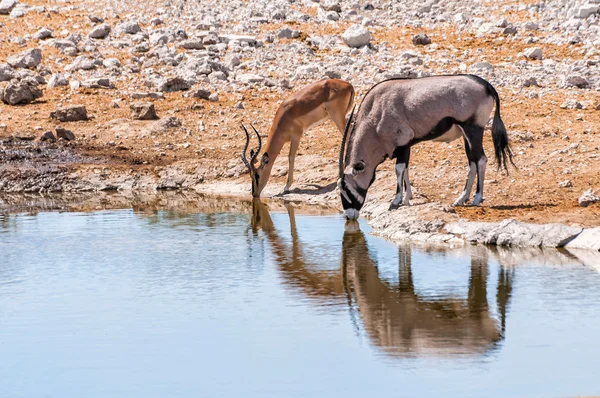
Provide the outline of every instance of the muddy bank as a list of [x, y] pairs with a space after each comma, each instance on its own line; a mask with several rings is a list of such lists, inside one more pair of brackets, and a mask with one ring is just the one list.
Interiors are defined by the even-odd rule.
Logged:
[[[207, 162], [183, 161], [162, 167], [117, 166], [106, 158], [76, 154], [71, 148], [57, 144], [27, 143], [14, 141], [2, 141], [4, 163], [0, 168], [0, 190], [4, 193], [1, 208], [13, 208], [23, 201], [21, 193], [41, 193], [47, 196], [29, 195], [32, 208], [71, 206], [83, 210], [101, 209], [106, 207], [163, 208], [175, 207], [206, 211], [205, 207], [215, 201], [206, 195], [228, 195], [222, 202], [233, 203], [246, 203], [243, 208], [233, 208], [229, 211], [249, 211], [250, 202], [231, 200], [232, 196], [248, 198], [249, 178], [241, 164], [234, 164], [227, 170], [218, 171]], [[370, 191], [368, 200], [361, 213], [373, 228], [374, 234], [396, 242], [406, 241], [459, 246], [468, 243], [476, 243], [512, 247], [565, 247], [575, 250], [591, 250], [600, 253], [600, 228], [585, 228], [579, 225], [549, 224], [534, 224], [511, 219], [495, 222], [470, 221], [460, 216], [458, 208], [430, 200], [415, 187], [412, 206], [388, 211], [389, 201], [393, 196], [395, 184], [393, 173], [383, 173]], [[336, 162], [312, 155], [298, 157], [297, 165], [298, 171], [295, 186], [288, 195], [280, 195], [281, 185], [277, 177], [285, 177], [286, 165], [281, 161], [274, 169], [274, 179], [266, 188], [263, 196], [273, 202], [292, 202], [327, 208], [331, 211], [341, 211], [338, 191], [335, 184], [337, 168]], [[177, 191], [181, 194], [168, 196], [168, 191]]]

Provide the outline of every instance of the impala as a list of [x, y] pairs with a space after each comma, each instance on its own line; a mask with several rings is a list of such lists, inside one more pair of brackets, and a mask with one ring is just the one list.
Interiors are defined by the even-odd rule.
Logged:
[[252, 181], [252, 197], [259, 197], [268, 182], [274, 162], [286, 143], [290, 142], [289, 157], [289, 167], [287, 181], [283, 193], [288, 193], [293, 182], [294, 162], [301, 138], [304, 132], [328, 119], [334, 123], [342, 135], [345, 128], [346, 116], [354, 100], [354, 88], [350, 83], [336, 79], [327, 79], [309, 85], [286, 100], [280, 105], [277, 111], [270, 130], [264, 152], [259, 164], [255, 164], [262, 146], [262, 140], [258, 131], [252, 126], [258, 140], [258, 149], [250, 151], [251, 159], [247, 160], [246, 153], [250, 140], [250, 134], [242, 123], [242, 127], [246, 135], [246, 140], [241, 157], [247, 168], [249, 169]]

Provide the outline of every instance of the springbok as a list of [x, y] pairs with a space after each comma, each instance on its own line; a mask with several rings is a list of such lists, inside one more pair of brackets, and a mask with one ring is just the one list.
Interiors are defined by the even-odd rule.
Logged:
[[[475, 75], [457, 75], [453, 76], [436, 76], [414, 79], [393, 79], [378, 83], [367, 92], [358, 110], [354, 124], [350, 129], [351, 114], [345, 129], [340, 150], [339, 177], [338, 183], [346, 219], [356, 220], [365, 201], [368, 189], [375, 179], [376, 168], [387, 158], [396, 158], [397, 192], [389, 210], [397, 209], [401, 204], [408, 205], [411, 195], [408, 173], [408, 165], [411, 146], [422, 141], [438, 139], [449, 142], [463, 136], [470, 169], [464, 190], [453, 205], [463, 205], [469, 200], [475, 176], [479, 179], [472, 205], [476, 206], [483, 202], [484, 179], [487, 160], [482, 143], [485, 126], [495, 103], [496, 107], [492, 127], [492, 136], [498, 168], [503, 167], [507, 170], [507, 160], [513, 161], [506, 130], [500, 115], [500, 101], [497, 91], [489, 82]], [[403, 185], [406, 185], [407, 195], [403, 198]], [[349, 145], [345, 153], [346, 140]]]
[[283, 193], [287, 193], [293, 182], [294, 162], [301, 138], [304, 132], [329, 118], [343, 135], [346, 116], [354, 100], [354, 88], [350, 83], [336, 79], [327, 79], [309, 85], [282, 103], [278, 108], [269, 133], [264, 153], [258, 166], [254, 164], [262, 146], [261, 136], [255, 128], [251, 126], [258, 138], [258, 147], [256, 151], [250, 150], [251, 160], [247, 160], [246, 153], [250, 140], [250, 134], [242, 123], [242, 127], [246, 135], [246, 141], [242, 155], [242, 160], [249, 170], [252, 180], [252, 197], [259, 197], [267, 183], [275, 160], [280, 153], [284, 145], [290, 141], [288, 178]]

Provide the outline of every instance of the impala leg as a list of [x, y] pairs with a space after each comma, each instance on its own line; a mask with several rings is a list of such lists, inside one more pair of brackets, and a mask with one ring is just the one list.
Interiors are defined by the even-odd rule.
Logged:
[[408, 182], [408, 164], [410, 156], [410, 146], [405, 146], [403, 147], [397, 147], [393, 154], [396, 158], [396, 162], [397, 188], [396, 195], [389, 208], [389, 210], [393, 210], [399, 208], [401, 204], [409, 204], [409, 201], [412, 196], [412, 192], [410, 192], [410, 196], [403, 199], [403, 189], [406, 184], [408, 186], [407, 193], [408, 194], [410, 190], [410, 183]]
[[487, 159], [484, 153], [482, 145], [484, 128], [476, 125], [461, 125], [464, 135], [465, 149], [469, 163], [469, 172], [463, 192], [454, 203], [454, 205], [462, 206], [469, 200], [475, 178], [477, 175], [478, 181], [477, 192], [472, 205], [479, 205], [483, 200], [483, 186]]
[[293, 182], [294, 164], [296, 155], [299, 145], [299, 138], [292, 137], [290, 142], [289, 161], [289, 165], [288, 176], [286, 184], [283, 193], [288, 193], [291, 186]]

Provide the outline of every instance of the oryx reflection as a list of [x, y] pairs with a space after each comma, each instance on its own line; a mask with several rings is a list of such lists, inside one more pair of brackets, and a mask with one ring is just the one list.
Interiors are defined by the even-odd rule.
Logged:
[[496, 312], [492, 311], [488, 299], [488, 248], [475, 246], [471, 252], [470, 272], [467, 297], [446, 296], [421, 294], [415, 288], [412, 271], [413, 256], [410, 247], [402, 246], [398, 249], [399, 277], [398, 282], [391, 282], [381, 277], [376, 259], [357, 223], [347, 225], [343, 236], [340, 267], [325, 269], [320, 264], [308, 263], [297, 232], [293, 208], [290, 204], [286, 205], [290, 219], [291, 241], [283, 238], [274, 226], [266, 206], [258, 201], [254, 201], [252, 226], [255, 233], [260, 228], [264, 231], [285, 283], [300, 289], [306, 296], [331, 303], [332, 298], [341, 303], [348, 303], [352, 313], [358, 311], [359, 324], [372, 343], [388, 355], [402, 357], [429, 355], [483, 354], [497, 347], [504, 337], [506, 313], [512, 290], [512, 270], [500, 266], [495, 303], [498, 307]]

